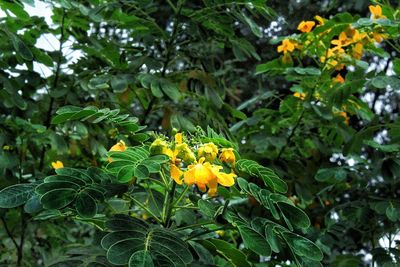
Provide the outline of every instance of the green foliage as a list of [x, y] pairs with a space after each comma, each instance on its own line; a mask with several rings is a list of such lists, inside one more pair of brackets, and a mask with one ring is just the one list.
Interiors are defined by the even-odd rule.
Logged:
[[[397, 266], [400, 261], [398, 249], [400, 217], [399, 193], [400, 163], [399, 157], [400, 125], [398, 104], [400, 84], [399, 34], [400, 18], [396, 1], [317, 1], [185, 1], [24, 0], [20, 1], [0, 1], [0, 205], [0, 266], [284, 266]], [[198, 147], [212, 142], [218, 149], [213, 160], [202, 163]], [[298, 24], [303, 21], [312, 21], [316, 24], [304, 31]], [[155, 140], [162, 144], [157, 155], [149, 146]], [[221, 155], [224, 148], [235, 156], [235, 162]], [[189, 160], [182, 156], [185, 146], [193, 153]], [[35, 9], [44, 9], [45, 17], [31, 13]], [[181, 144], [177, 132], [185, 133]]]

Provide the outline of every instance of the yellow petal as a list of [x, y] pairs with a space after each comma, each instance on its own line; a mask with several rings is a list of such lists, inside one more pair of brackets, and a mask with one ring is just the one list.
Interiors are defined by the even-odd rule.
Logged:
[[111, 147], [109, 151], [125, 151], [126, 149], [126, 145], [124, 141], [121, 140], [113, 146]]
[[171, 163], [170, 166], [170, 172], [171, 178], [173, 178], [176, 183], [180, 185], [182, 184], [182, 180], [181, 177], [183, 173], [176, 165]]
[[183, 141], [183, 135], [182, 133], [179, 133], [175, 134], [175, 143], [177, 144], [181, 144]]
[[234, 182], [234, 177], [236, 177], [236, 174], [232, 173], [228, 173], [230, 174], [220, 172], [217, 176], [218, 180], [219, 181], [217, 182], [223, 186], [229, 187], [234, 185], [235, 181]]
[[54, 169], [56, 169], [63, 168], [64, 166], [62, 162], [58, 160], [59, 161], [53, 162], [51, 164]]

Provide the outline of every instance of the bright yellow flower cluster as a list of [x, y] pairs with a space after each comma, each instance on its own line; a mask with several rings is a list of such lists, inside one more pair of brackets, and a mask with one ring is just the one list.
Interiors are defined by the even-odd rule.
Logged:
[[168, 142], [160, 138], [156, 139], [150, 146], [150, 151], [152, 155], [162, 154], [167, 155], [170, 159], [170, 177], [180, 186], [183, 182], [190, 186], [195, 184], [202, 192], [206, 192], [208, 187], [208, 195], [212, 196], [216, 195], [218, 184], [228, 187], [234, 186], [236, 174], [231, 170], [230, 174], [223, 171], [223, 166], [215, 163], [219, 155], [218, 162], [224, 162], [233, 169], [236, 159], [234, 152], [232, 148], [224, 148], [220, 150], [214, 143], [196, 144], [193, 149], [185, 142], [182, 133], [177, 133], [174, 138], [173, 142]]
[[[314, 47], [310, 51], [314, 49], [318, 51], [317, 54], [321, 63], [324, 64], [325, 69], [335, 69], [339, 70], [343, 68], [346, 61], [349, 57], [358, 60], [362, 58], [365, 46], [375, 42], [379, 43], [388, 38], [387, 34], [383, 33], [380, 26], [375, 27], [373, 31], [363, 29], [362, 31], [351, 27], [342, 32], [334, 40], [328, 40], [324, 39], [330, 31], [330, 28], [316, 35], [313, 31], [314, 29], [326, 24], [326, 19], [319, 16], [315, 16], [316, 21], [301, 21], [298, 26], [297, 29], [303, 33], [306, 33], [305, 40], [301, 41], [304, 37], [298, 38], [294, 37], [284, 39], [281, 44], [277, 47], [277, 51], [284, 54], [281, 60], [285, 63], [291, 62], [291, 53], [298, 49], [302, 54], [306, 53], [306, 49], [310, 46]], [[372, 19], [382, 19], [387, 18], [382, 13], [382, 9], [380, 5], [372, 6], [368, 6], [372, 15]], [[319, 25], [315, 25], [317, 21]], [[329, 42], [329, 46], [325, 45]], [[321, 47], [326, 48], [321, 50]]]

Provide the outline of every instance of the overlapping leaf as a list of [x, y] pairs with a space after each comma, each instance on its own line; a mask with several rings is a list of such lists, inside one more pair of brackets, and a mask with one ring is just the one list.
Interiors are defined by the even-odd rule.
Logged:
[[117, 151], [109, 152], [109, 155], [112, 160], [107, 166], [107, 169], [118, 177], [118, 181], [123, 182], [128, 182], [134, 177], [139, 179], [143, 179], [148, 177], [150, 173], [156, 173], [160, 171], [162, 164], [168, 161], [168, 156], [162, 155], [150, 156], [149, 152], [148, 147], [144, 146], [139, 146], [135, 147], [131, 147], [124, 151]]
[[274, 191], [281, 193], [285, 193], [287, 190], [287, 186], [285, 182], [276, 175], [274, 171], [261, 165], [254, 161], [246, 159], [242, 159], [237, 161], [236, 167], [239, 172], [243, 172], [251, 176], [254, 176], [260, 178], [264, 181], [265, 185], [272, 189]]
[[124, 265], [128, 264], [130, 267], [137, 266], [173, 266], [178, 267], [183, 266], [189, 266], [193, 259], [192, 255], [188, 248], [188, 245], [178, 236], [173, 232], [169, 230], [156, 227], [152, 227], [145, 222], [138, 219], [123, 215], [117, 215], [106, 222], [106, 226], [111, 232], [105, 235], [101, 242], [102, 247], [107, 250], [107, 258], [110, 263], [117, 265]]
[[52, 176], [49, 176], [44, 179], [44, 182], [36, 187], [35, 192], [39, 195], [41, 203], [45, 209], [62, 209], [68, 206], [73, 206], [81, 217], [90, 218], [96, 216], [98, 203], [104, 201], [106, 198], [126, 190], [126, 186], [116, 183], [115, 177], [111, 176], [96, 168], [90, 168], [87, 170], [68, 168], [61, 168], [56, 170], [57, 174]]

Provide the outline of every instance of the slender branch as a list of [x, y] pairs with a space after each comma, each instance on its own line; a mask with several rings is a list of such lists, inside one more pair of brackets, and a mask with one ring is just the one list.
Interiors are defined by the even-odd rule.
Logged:
[[[59, 48], [58, 51], [58, 58], [56, 64], [55, 76], [53, 81], [52, 88], [54, 91], [58, 87], [59, 77], [60, 76], [61, 62], [63, 57], [62, 52], [65, 36], [65, 32], [64, 28], [65, 22], [65, 11], [64, 8], [62, 13], [61, 30], [61, 34], [59, 42], [60, 42]], [[48, 128], [50, 127], [52, 111], [53, 111], [54, 99], [51, 95], [50, 97], [50, 101], [44, 125]], [[44, 145], [41, 152], [39, 167], [39, 170], [42, 171], [44, 167], [44, 161], [46, 149]]]
[[19, 246], [13, 236], [3, 216], [1, 217], [0, 218], [1, 222], [2, 220], [3, 225], [8, 237], [12, 240], [13, 243], [17, 250], [18, 250]]
[[191, 186], [186, 186], [175, 202], [174, 201], [173, 206], [176, 206], [182, 199], [190, 187]]
[[168, 194], [168, 201], [166, 204], [166, 213], [164, 219], [164, 225], [165, 227], [169, 227], [170, 225], [170, 219], [173, 207], [172, 203], [173, 203], [174, 196], [176, 189], [176, 182], [174, 181], [172, 181], [172, 185], [171, 189]]
[[277, 159], [278, 161], [285, 150], [288, 146], [292, 138], [293, 137], [296, 130], [299, 126], [302, 120], [305, 113], [305, 109], [304, 107], [296, 123], [288, 137], [286, 141], [286, 143], [281, 149], [279, 152], [278, 157], [277, 155]]
[[163, 222], [151, 211], [139, 201], [132, 197], [133, 196], [127, 195], [134, 203], [143, 209], [148, 213], [159, 223]]
[[[170, 37], [166, 43], [165, 50], [166, 48], [166, 54], [165, 59], [163, 63], [163, 67], [161, 72], [161, 76], [165, 78], [166, 71], [171, 59], [172, 51], [172, 46], [176, 38], [176, 35], [178, 31], [178, 28], [180, 13], [182, 9], [183, 5], [183, 3], [181, 3], [178, 8], [174, 9], [175, 13], [172, 32]], [[156, 101], [156, 99], [153, 95], [146, 110], [144, 112], [141, 122], [144, 123], [146, 119], [152, 110], [154, 105]]]

